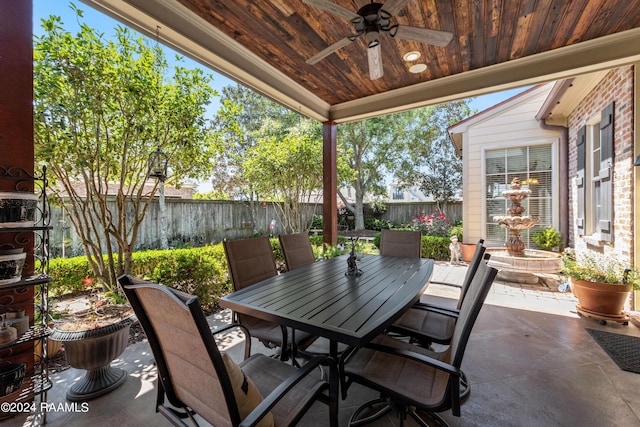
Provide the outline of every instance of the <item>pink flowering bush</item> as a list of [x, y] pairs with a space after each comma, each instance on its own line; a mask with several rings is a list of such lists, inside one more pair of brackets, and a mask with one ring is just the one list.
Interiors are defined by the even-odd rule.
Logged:
[[418, 216], [412, 217], [411, 225], [414, 230], [419, 230], [425, 235], [443, 237], [449, 237], [451, 228], [453, 225], [451, 221], [447, 219], [444, 213], [436, 209], [433, 213], [427, 216], [421, 210]]

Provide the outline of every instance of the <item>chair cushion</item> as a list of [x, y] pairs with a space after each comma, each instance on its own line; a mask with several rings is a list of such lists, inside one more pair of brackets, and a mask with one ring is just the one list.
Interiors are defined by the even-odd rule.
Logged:
[[455, 326], [455, 318], [442, 314], [416, 308], [409, 308], [394, 324], [394, 326], [416, 336], [423, 336], [428, 340], [445, 343], [451, 339]]
[[[264, 399], [252, 381], [232, 359], [229, 355], [223, 352], [222, 357], [226, 368], [229, 375], [238, 408], [239, 413], [242, 419], [246, 418]], [[274, 427], [274, 417], [269, 411], [262, 419], [258, 425], [260, 427]]]

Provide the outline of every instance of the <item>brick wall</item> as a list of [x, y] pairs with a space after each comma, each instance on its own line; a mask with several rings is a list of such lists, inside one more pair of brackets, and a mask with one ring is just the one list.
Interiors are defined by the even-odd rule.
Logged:
[[[633, 194], [633, 152], [633, 108], [634, 104], [633, 95], [634, 68], [631, 66], [611, 70], [606, 76], [581, 102], [568, 118], [569, 156], [569, 207], [570, 229], [569, 244], [578, 250], [588, 248], [601, 250], [607, 253], [614, 253], [628, 261], [633, 256], [633, 226], [632, 222], [634, 205]], [[615, 102], [614, 135], [613, 193], [614, 197], [613, 216], [613, 224], [614, 238], [613, 245], [603, 245], [578, 236], [575, 226], [576, 198], [576, 187], [577, 153], [576, 142], [578, 130], [601, 112], [610, 102]]]

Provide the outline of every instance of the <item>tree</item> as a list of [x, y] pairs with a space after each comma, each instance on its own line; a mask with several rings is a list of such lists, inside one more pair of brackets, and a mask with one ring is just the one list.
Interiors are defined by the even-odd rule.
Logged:
[[473, 114], [468, 104], [469, 100], [459, 100], [418, 110], [414, 139], [417, 142], [410, 145], [410, 154], [416, 163], [416, 168], [411, 168], [401, 172], [402, 180], [407, 183], [418, 183], [425, 195], [433, 197], [439, 210], [446, 213], [447, 204], [459, 196], [462, 188], [462, 161], [457, 155], [447, 133], [447, 128]]
[[[190, 70], [176, 66], [170, 79], [166, 77], [168, 66], [162, 50], [157, 44], [152, 47], [127, 29], [118, 26], [116, 41], [105, 41], [103, 36], [83, 23], [80, 32], [74, 36], [64, 30], [60, 17], [52, 16], [42, 22], [46, 33], [34, 40], [35, 147], [37, 160], [46, 163], [53, 173], [52, 188], [59, 198], [83, 244], [83, 248], [95, 275], [106, 290], [117, 290], [117, 275], [131, 272], [131, 255], [135, 246], [139, 227], [156, 190], [157, 182], [147, 185], [149, 155], [158, 148], [164, 152], [170, 164], [174, 182], [178, 185], [183, 178], [197, 179], [210, 174], [211, 145], [208, 138], [205, 108], [215, 93], [208, 84], [211, 79], [200, 70]], [[74, 7], [80, 18], [83, 13]]]
[[[321, 154], [321, 127], [298, 114], [244, 87], [237, 85], [223, 88], [222, 93], [221, 106], [215, 119], [212, 131], [216, 145], [216, 171], [212, 179], [214, 190], [231, 195], [232, 199], [244, 200], [251, 209], [255, 233], [260, 233], [255, 227], [261, 196], [284, 202], [280, 219], [287, 230], [299, 229], [300, 199], [296, 199], [297, 206], [291, 205], [293, 194], [297, 192], [300, 197], [307, 197], [316, 187], [303, 188], [299, 186], [315, 185], [317, 173], [322, 177]], [[306, 155], [311, 155], [309, 150], [314, 150], [312, 141], [317, 141], [319, 153], [315, 158], [299, 158], [299, 150]], [[296, 148], [289, 150], [285, 149], [289, 142]], [[311, 164], [317, 161], [318, 169], [314, 170]], [[293, 158], [298, 158], [301, 163], [297, 166]], [[261, 169], [271, 171], [265, 174]], [[288, 165], [286, 171], [282, 164]]]
[[350, 171], [339, 167], [339, 178], [341, 186], [348, 186], [355, 189], [355, 203], [350, 203], [340, 189], [338, 194], [348, 210], [352, 212], [355, 218], [355, 230], [364, 229], [364, 217], [363, 208], [366, 195], [378, 196], [386, 195], [386, 189], [384, 183], [385, 176], [396, 173], [400, 168], [413, 167], [413, 163], [405, 159], [408, 152], [407, 145], [409, 141], [407, 134], [413, 113], [406, 112], [353, 122], [346, 123], [339, 125], [337, 138], [339, 158], [346, 162]]
[[315, 210], [315, 206], [311, 203], [314, 192], [322, 187], [322, 144], [309, 132], [305, 132], [300, 126], [301, 133], [292, 132], [282, 137], [268, 137], [250, 149], [243, 165], [248, 180], [254, 183], [256, 189], [264, 195], [279, 202], [276, 206], [280, 222], [283, 226], [285, 233], [293, 233], [305, 231], [310, 227], [306, 222]]
[[404, 183], [408, 188], [418, 183], [424, 191], [444, 207], [461, 190], [461, 162], [455, 153], [446, 131], [449, 126], [470, 115], [471, 111], [466, 99], [361, 121], [338, 125], [338, 140], [340, 155], [345, 157], [352, 171], [351, 173], [341, 173], [341, 184], [353, 187], [355, 191], [355, 202], [350, 204], [340, 191], [339, 194], [346, 207], [355, 215], [355, 229], [364, 229], [364, 220], [363, 207], [366, 196], [386, 195], [385, 178], [393, 177]]

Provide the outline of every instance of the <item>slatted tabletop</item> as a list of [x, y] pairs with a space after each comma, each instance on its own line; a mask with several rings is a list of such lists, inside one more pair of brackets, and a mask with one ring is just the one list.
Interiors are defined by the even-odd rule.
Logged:
[[357, 267], [364, 272], [358, 277], [346, 276], [348, 255], [346, 255], [293, 270], [265, 280], [221, 298], [220, 305], [238, 312], [278, 323], [335, 341], [356, 346], [365, 344], [387, 327], [404, 311], [417, 301], [428, 285], [434, 266], [433, 260], [414, 258], [386, 257], [377, 255], [363, 255]]

